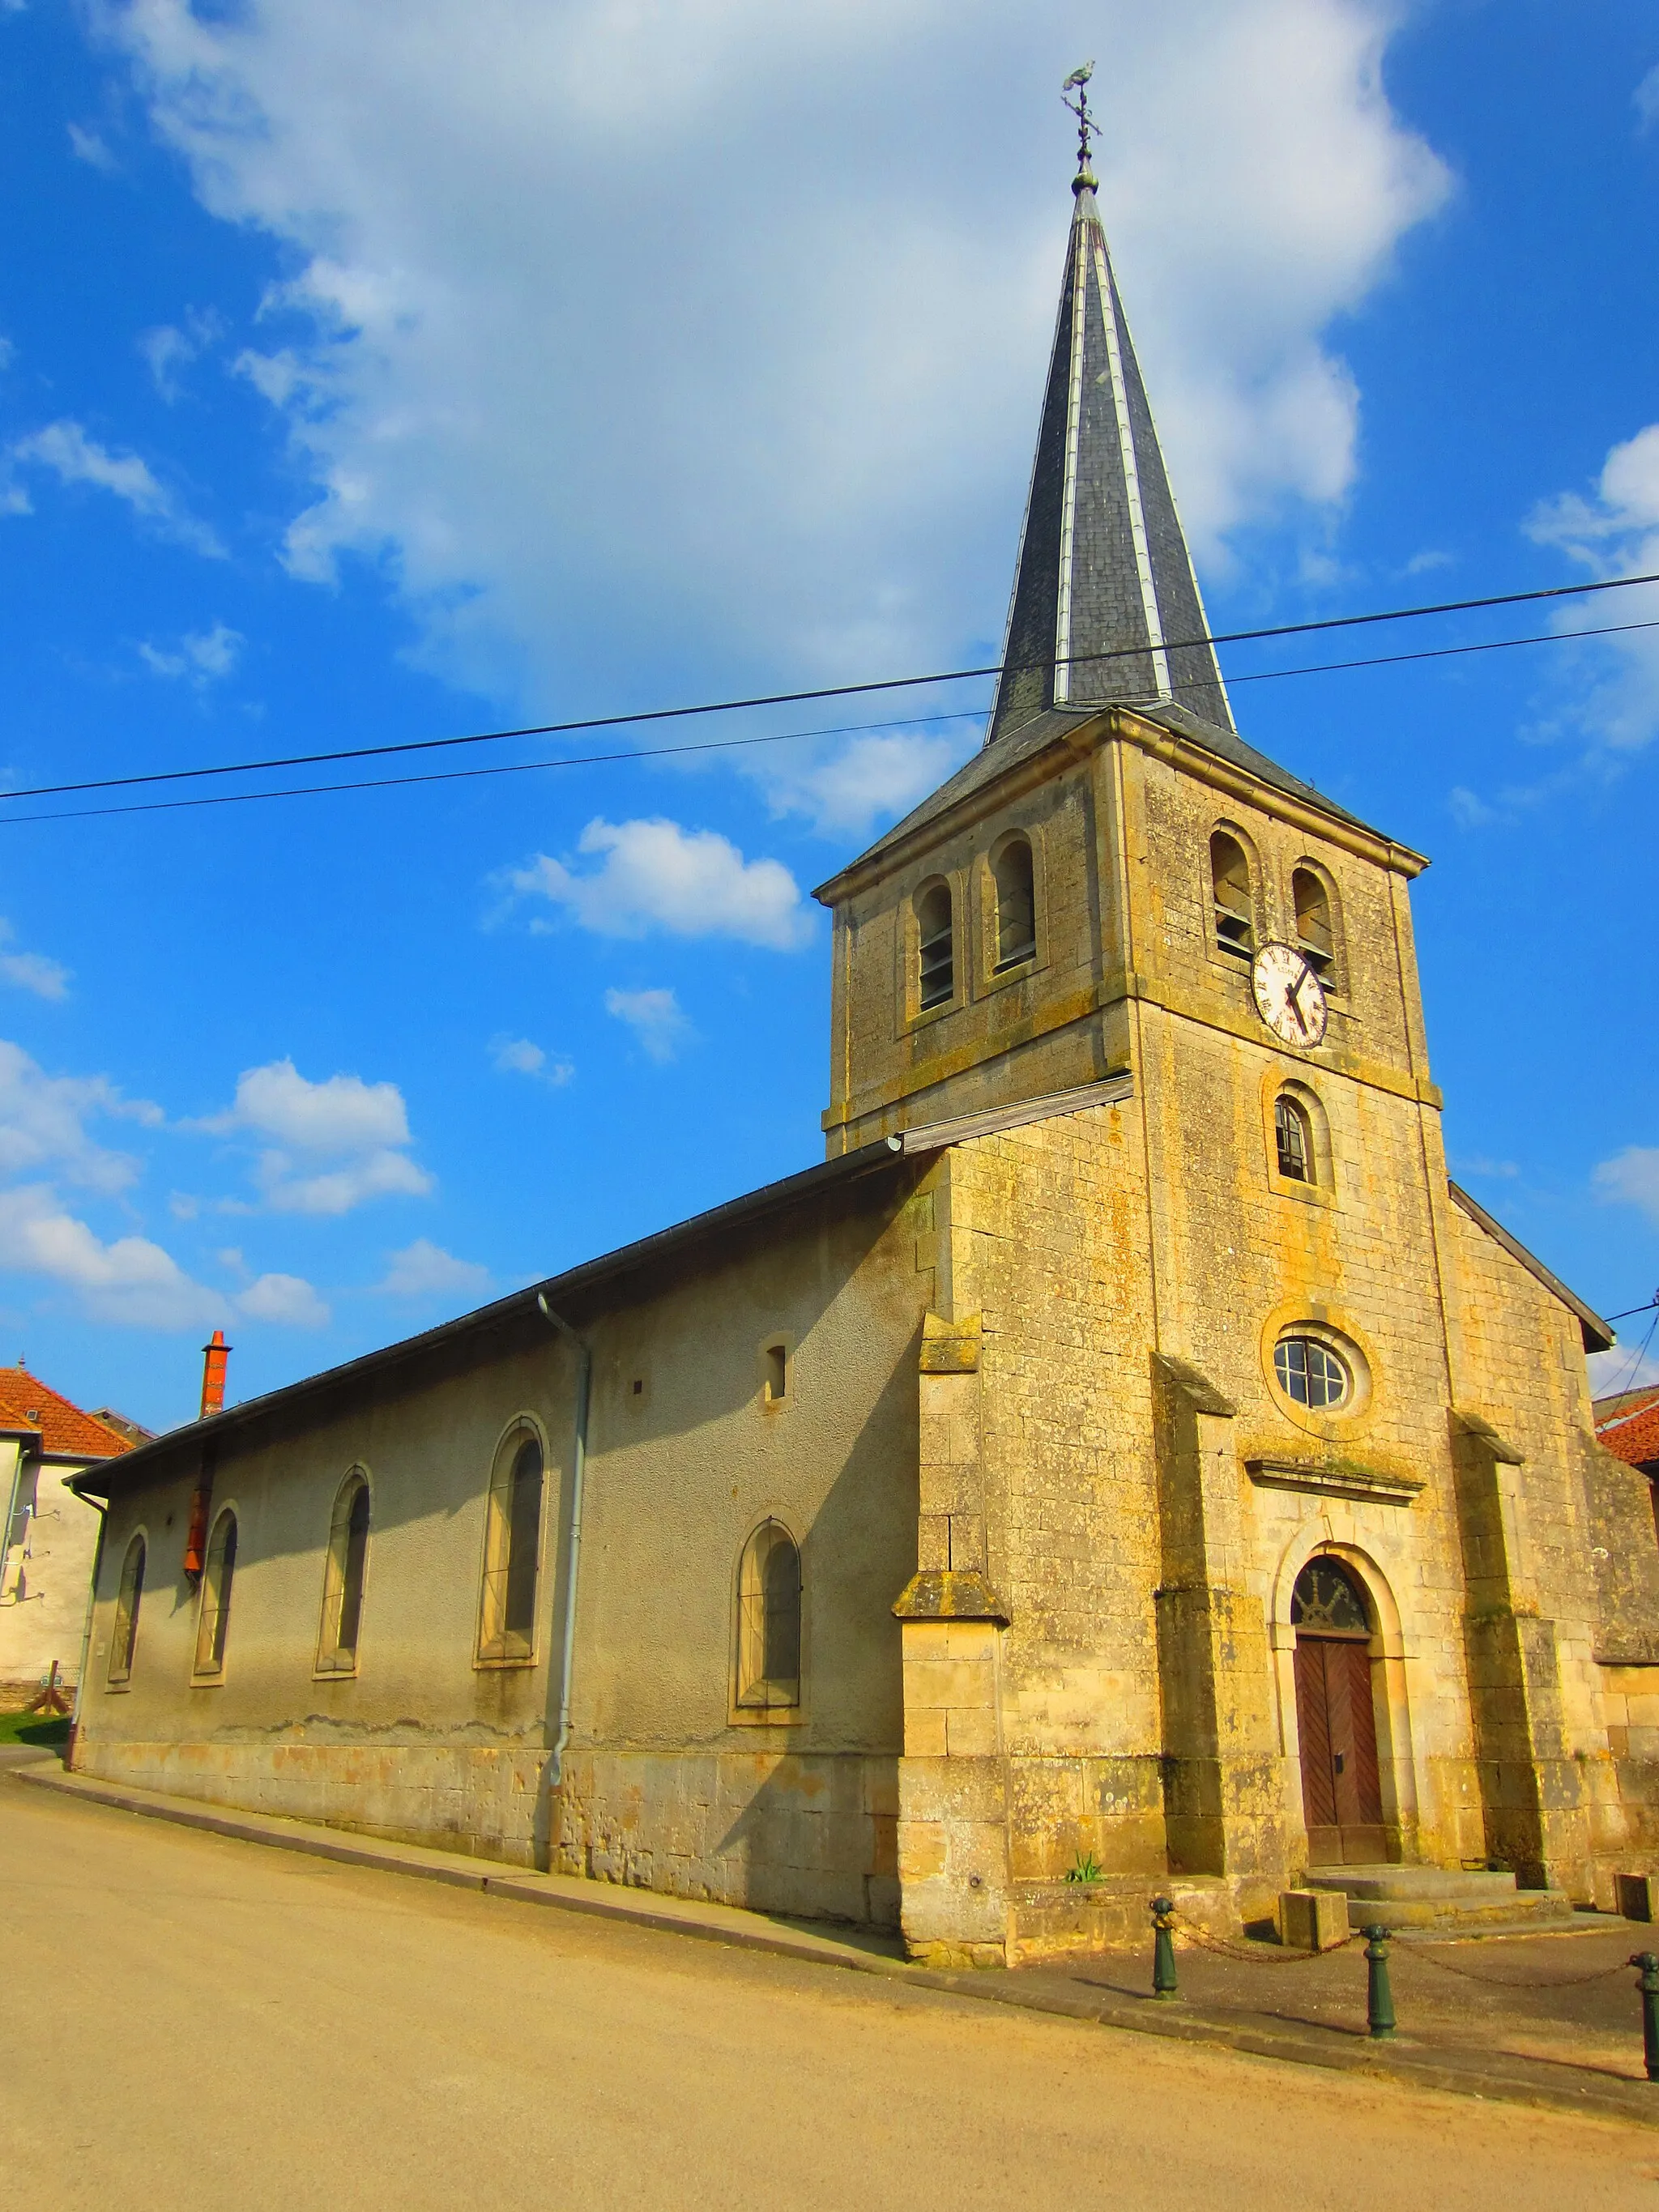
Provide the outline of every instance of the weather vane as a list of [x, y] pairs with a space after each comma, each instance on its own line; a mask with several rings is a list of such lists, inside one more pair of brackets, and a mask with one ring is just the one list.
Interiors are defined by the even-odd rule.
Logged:
[[1079, 175], [1080, 179], [1090, 177], [1089, 160], [1091, 140], [1097, 129], [1089, 113], [1086, 87], [1093, 74], [1094, 62], [1091, 60], [1073, 70], [1064, 82], [1061, 93], [1064, 103], [1077, 118], [1079, 125]]

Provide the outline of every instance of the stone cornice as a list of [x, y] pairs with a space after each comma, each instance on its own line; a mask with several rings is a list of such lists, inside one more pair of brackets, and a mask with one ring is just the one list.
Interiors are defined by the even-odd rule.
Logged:
[[1409, 1506], [1426, 1486], [1423, 1480], [1342, 1461], [1306, 1461], [1264, 1456], [1247, 1458], [1245, 1464], [1252, 1482], [1261, 1487], [1337, 1496], [1354, 1499]]

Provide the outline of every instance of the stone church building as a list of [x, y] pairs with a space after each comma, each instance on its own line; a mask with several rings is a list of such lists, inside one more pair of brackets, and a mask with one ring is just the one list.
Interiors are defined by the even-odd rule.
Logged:
[[1235, 732], [1085, 169], [1080, 176], [997, 697], [982, 750], [817, 896], [834, 916], [830, 1080], [823, 1164], [430, 1332], [173, 1433], [79, 1479], [107, 1508], [74, 1764], [85, 1773], [678, 1894], [901, 1928], [919, 1956], [1010, 1961], [1121, 1936], [1166, 1884], [1235, 1927], [1314, 1868], [1509, 1869], [1522, 1887], [1607, 1902], [1614, 1869], [1659, 1868], [1659, 1553], [1646, 1479], [1595, 1443], [1584, 1358], [1611, 1331], [1448, 1176], [1417, 982], [1409, 890], [1425, 860], [1271, 763]]

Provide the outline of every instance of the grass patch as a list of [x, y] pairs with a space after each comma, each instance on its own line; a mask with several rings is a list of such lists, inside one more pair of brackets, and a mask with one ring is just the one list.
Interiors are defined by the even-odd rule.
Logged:
[[67, 1741], [70, 1724], [67, 1718], [17, 1711], [0, 1714], [0, 1744], [25, 1744], [49, 1748], [60, 1747]]

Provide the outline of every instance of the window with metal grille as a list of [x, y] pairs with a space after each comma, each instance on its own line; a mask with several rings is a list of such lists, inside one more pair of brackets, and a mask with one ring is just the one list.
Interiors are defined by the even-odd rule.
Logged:
[[198, 1675], [217, 1675], [223, 1671], [238, 1544], [238, 1527], [234, 1512], [227, 1507], [213, 1525], [203, 1576], [194, 1670]]
[[1284, 1178], [1311, 1183], [1315, 1179], [1311, 1120], [1306, 1110], [1290, 1093], [1281, 1091], [1274, 1104], [1274, 1127], [1279, 1171]]
[[1036, 951], [1033, 856], [1030, 845], [1024, 836], [1013, 836], [1000, 848], [992, 866], [996, 904], [996, 944], [995, 970], [1000, 971], [1033, 957]]
[[1282, 1391], [1294, 1402], [1312, 1410], [1328, 1410], [1341, 1405], [1350, 1395], [1352, 1379], [1344, 1360], [1331, 1348], [1316, 1338], [1289, 1334], [1279, 1340], [1274, 1355], [1275, 1373]]
[[479, 1656], [485, 1659], [528, 1659], [533, 1656], [544, 1465], [540, 1443], [529, 1436], [500, 1455], [491, 1483], [488, 1509]]
[[738, 1704], [744, 1708], [781, 1709], [798, 1706], [800, 1701], [801, 1576], [799, 1550], [786, 1529], [773, 1521], [757, 1529], [744, 1548], [739, 1571], [737, 1672]]
[[1292, 1625], [1310, 1632], [1349, 1635], [1370, 1635], [1370, 1623], [1365, 1600], [1356, 1581], [1345, 1567], [1327, 1555], [1316, 1555], [1299, 1573], [1293, 1588], [1291, 1614]]
[[1321, 978], [1328, 981], [1334, 965], [1334, 950], [1329, 897], [1324, 884], [1312, 869], [1297, 868], [1292, 876], [1292, 891], [1299, 949]]
[[1239, 957], [1249, 958], [1254, 951], [1254, 931], [1249, 863], [1241, 844], [1224, 831], [1216, 831], [1209, 841], [1216, 938], [1218, 949]]
[[365, 1581], [371, 1510], [370, 1486], [361, 1469], [353, 1469], [343, 1480], [335, 1503], [326, 1559], [317, 1671], [324, 1673], [350, 1673], [356, 1670]]
[[132, 1670], [147, 1554], [145, 1540], [141, 1533], [131, 1539], [125, 1556], [117, 1600], [115, 1620], [111, 1640], [106, 1679], [112, 1686], [128, 1682]]
[[944, 882], [937, 881], [924, 889], [918, 896], [916, 912], [919, 928], [919, 1008], [924, 1012], [949, 1002], [954, 995], [953, 909], [951, 890]]

